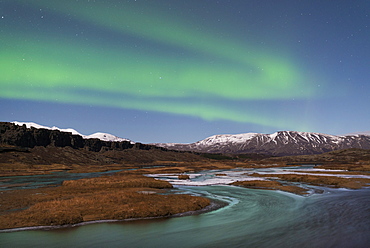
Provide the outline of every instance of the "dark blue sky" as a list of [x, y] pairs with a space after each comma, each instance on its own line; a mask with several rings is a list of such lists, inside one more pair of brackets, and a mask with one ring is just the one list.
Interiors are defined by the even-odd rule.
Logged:
[[215, 134], [253, 132], [270, 133], [281, 130], [308, 131], [335, 134], [369, 131], [370, 115], [366, 109], [370, 104], [370, 60], [370, 1], [221, 1], [194, 0], [188, 1], [164, 0], [111, 1], [105, 0], [58, 1], [54, 0], [0, 0], [0, 121], [32, 121], [46, 126], [71, 127], [84, 134], [100, 131], [141, 142], [193, 142]]

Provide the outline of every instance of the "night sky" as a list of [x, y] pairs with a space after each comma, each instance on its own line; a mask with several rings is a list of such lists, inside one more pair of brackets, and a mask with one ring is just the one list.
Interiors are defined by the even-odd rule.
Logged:
[[370, 130], [370, 1], [342, 0], [331, 1], [301, 0], [125, 0], [0, 0], [0, 121], [28, 121], [47, 126], [72, 127], [84, 135], [102, 131], [139, 142], [194, 142], [215, 134], [231, 134], [251, 132], [270, 133], [282, 130], [317, 132], [337, 135]]

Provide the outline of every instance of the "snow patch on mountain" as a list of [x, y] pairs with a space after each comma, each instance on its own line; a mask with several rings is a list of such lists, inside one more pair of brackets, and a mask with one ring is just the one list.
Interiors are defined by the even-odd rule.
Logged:
[[15, 121], [11, 123], [21, 126], [24, 125], [26, 125], [27, 128], [31, 128], [32, 127], [38, 129], [58, 130], [62, 132], [69, 132], [73, 134], [74, 135], [79, 135], [84, 137], [85, 136], [81, 134], [77, 131], [71, 128], [64, 129], [56, 127], [57, 126], [49, 127], [45, 126], [37, 124], [38, 123], [30, 122], [23, 122]]
[[27, 128], [31, 128], [31, 127], [39, 129], [58, 130], [62, 132], [68, 132], [73, 134], [74, 135], [79, 135], [83, 137], [83, 139], [93, 139], [93, 138], [102, 140], [103, 141], [117, 142], [128, 141], [132, 143], [136, 143], [128, 139], [118, 137], [111, 134], [99, 132], [89, 135], [84, 135], [75, 130], [71, 128], [64, 129], [56, 127], [57, 126], [49, 127], [45, 126], [32, 122], [23, 122], [15, 121], [11, 123], [21, 126], [25, 124]]
[[315, 133], [291, 131], [281, 131], [271, 134], [264, 134], [254, 133], [236, 134], [232, 135], [228, 134], [224, 135], [214, 135], [203, 140], [189, 144], [170, 143], [172, 144], [160, 143], [154, 144], [168, 149], [212, 153], [232, 153], [236, 154], [247, 153], [255, 153], [275, 155], [279, 156], [290, 155], [316, 154], [341, 149], [353, 148], [370, 149], [370, 137], [362, 135], [352, 136], [337, 136], [319, 133]]
[[94, 138], [99, 139], [105, 141], [111, 141], [115, 142], [130, 141], [127, 139], [121, 138], [113, 135], [111, 134], [98, 132], [87, 136], [84, 136], [85, 139], [89, 139]]
[[197, 142], [198, 144], [203, 145], [219, 143], [242, 143], [246, 141], [247, 140], [249, 140], [259, 134], [257, 133], [246, 133], [242, 134], [235, 134], [215, 135], [207, 138], [203, 140]]
[[370, 131], [367, 131], [363, 132], [359, 132], [346, 134], [345, 136], [356, 136], [363, 135], [370, 136]]

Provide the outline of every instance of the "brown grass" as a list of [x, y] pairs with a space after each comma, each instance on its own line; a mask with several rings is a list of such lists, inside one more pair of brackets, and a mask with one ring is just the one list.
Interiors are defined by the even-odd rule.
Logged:
[[172, 188], [172, 185], [168, 182], [135, 174], [115, 174], [115, 175], [99, 177], [97, 178], [89, 178], [77, 180], [65, 181], [63, 183], [64, 188], [68, 190], [72, 190], [76, 189], [81, 190], [81, 189], [96, 190], [124, 188], [155, 188], [159, 189], [168, 188]]
[[0, 177], [5, 176], [14, 176], [31, 175], [35, 175], [50, 174], [51, 172], [62, 171], [67, 171], [71, 173], [79, 173], [98, 172], [102, 172], [112, 170], [122, 170], [127, 169], [138, 168], [139, 167], [129, 164], [118, 164], [96, 165], [89, 165], [89, 166], [74, 164], [67, 165], [63, 164], [26, 164], [18, 162], [14, 162], [10, 163], [0, 163]]
[[25, 190], [18, 190], [4, 191], [0, 198], [0, 229], [5, 229], [18, 227], [52, 225], [67, 225], [94, 220], [140, 218], [166, 216], [189, 211], [199, 210], [209, 205], [210, 201], [204, 198], [187, 195], [171, 195], [155, 194], [165, 189], [172, 188], [172, 185], [167, 182], [154, 179], [138, 175], [131, 175], [127, 174], [71, 181], [65, 181], [62, 186], [53, 188], [45, 188]]
[[[307, 173], [312, 174], [329, 174], [346, 175], [365, 175], [370, 176], [370, 174], [369, 172], [359, 171], [332, 171], [328, 169], [324, 171], [310, 171]], [[295, 171], [291, 171], [297, 173], [302, 173], [302, 171], [297, 170]]]
[[225, 170], [232, 169], [236, 167], [237, 167], [235, 163], [221, 162], [212, 162], [206, 161], [208, 162], [191, 162], [177, 163], [176, 166], [166, 167], [157, 167], [141, 169], [132, 172], [132, 173], [143, 174], [164, 174], [168, 173], [177, 174], [181, 174], [187, 172], [196, 172], [204, 170]]
[[180, 175], [179, 174], [178, 179], [183, 180], [185, 180], [190, 179], [189, 175]]
[[71, 199], [64, 199], [52, 200], [38, 203], [25, 210], [0, 216], [2, 229], [24, 226], [60, 225], [75, 224], [84, 221], [112, 219], [123, 220], [121, 219], [169, 216], [178, 213], [201, 209], [208, 205], [209, 201], [203, 198], [186, 195], [167, 195], [143, 194], [136, 192], [132, 192], [125, 190], [120, 190], [113, 193], [102, 193], [90, 195], [72, 197]]
[[317, 166], [317, 168], [330, 169], [349, 170], [347, 171], [366, 172], [370, 171], [370, 165], [369, 161], [363, 161], [358, 162], [349, 164], [334, 164], [328, 163], [330, 164], [325, 164]]
[[278, 190], [284, 191], [296, 194], [302, 195], [307, 194], [307, 189], [302, 188], [297, 186], [285, 185], [281, 184], [280, 182], [269, 180], [254, 180], [252, 181], [239, 181], [231, 183], [231, 185], [239, 186], [249, 188], [257, 189]]
[[367, 186], [370, 184], [370, 179], [360, 178], [345, 178], [333, 176], [325, 176], [307, 175], [285, 174], [261, 174], [255, 173], [250, 176], [263, 177], [277, 177], [281, 180], [293, 182], [299, 182], [306, 183], [319, 186], [325, 186], [339, 188], [359, 189]]

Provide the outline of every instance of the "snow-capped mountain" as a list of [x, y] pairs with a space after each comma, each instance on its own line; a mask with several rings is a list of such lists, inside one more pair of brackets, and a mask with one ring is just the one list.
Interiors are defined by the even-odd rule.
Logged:
[[359, 132], [347, 134], [344, 136], [352, 136], [361, 135], [365, 135], [370, 136], [370, 131], [366, 131], [364, 132]]
[[[215, 135], [194, 143], [189, 144], [169, 143], [157, 143], [151, 144], [173, 150], [189, 151], [209, 153], [229, 153], [234, 154], [251, 153], [255, 153], [280, 156], [289, 155], [294, 155], [317, 154], [335, 150], [353, 148], [370, 149], [370, 135], [367, 133], [355, 133], [347, 135], [339, 136], [317, 133], [289, 131], [281, 131], [271, 134], [252, 133], [236, 134]], [[83, 135], [71, 128], [63, 129], [54, 126], [49, 127], [30, 122], [18, 122], [16, 121], [12, 123], [20, 126], [24, 125], [28, 128], [34, 127], [40, 129], [58, 130], [64, 132], [68, 132], [73, 134], [82, 136], [83, 139], [99, 139], [103, 141], [108, 141], [117, 142], [128, 141], [132, 144], [135, 144], [130, 140], [118, 137], [111, 134], [98, 132], [90, 135]]]
[[235, 154], [250, 153], [257, 153], [281, 156], [286, 155], [294, 155], [317, 154], [340, 149], [355, 148], [370, 149], [370, 136], [355, 134], [357, 135], [338, 136], [316, 133], [288, 131], [282, 131], [271, 134], [247, 133], [243, 134], [227, 135], [215, 135], [194, 143], [189, 144], [167, 143], [157, 143], [155, 145], [175, 150], [190, 151], [210, 153], [231, 153]]
[[111, 134], [98, 132], [90, 135], [84, 136], [83, 135], [84, 139], [88, 139], [95, 138], [105, 141], [119, 142], [126, 141], [130, 141], [130, 140], [118, 137]]
[[69, 128], [65, 129], [59, 128], [55, 126], [51, 127], [40, 125], [36, 123], [30, 122], [23, 122], [15, 121], [11, 123], [13, 123], [20, 126], [24, 125], [28, 128], [34, 127], [35, 128], [39, 129], [58, 130], [62, 132], [68, 132], [73, 134], [74, 135], [79, 135], [83, 137], [83, 139], [92, 139], [94, 138], [99, 139], [105, 141], [117, 142], [128, 141], [132, 143], [134, 143], [133, 141], [115, 136], [111, 134], [98, 132], [90, 135], [84, 135], [73, 129]]
[[57, 130], [61, 131], [62, 132], [69, 132], [73, 134], [74, 135], [79, 135], [84, 137], [85, 135], [80, 134], [80, 133], [75, 130], [70, 128], [66, 129], [62, 129], [55, 126], [51, 127], [49, 127], [37, 124], [38, 123], [29, 122], [25, 122], [13, 121], [15, 122], [10, 122], [20, 126], [25, 125], [26, 125], [27, 128], [31, 128], [31, 127], [39, 129]]

